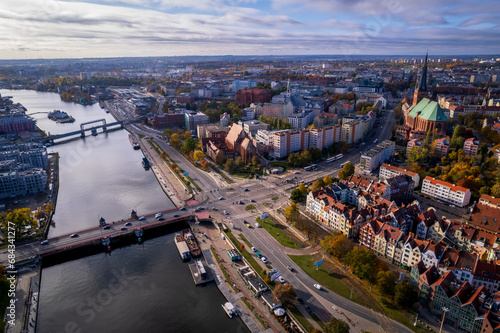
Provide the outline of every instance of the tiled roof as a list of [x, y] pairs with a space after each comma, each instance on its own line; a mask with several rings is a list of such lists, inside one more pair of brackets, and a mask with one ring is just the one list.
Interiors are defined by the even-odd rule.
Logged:
[[459, 186], [454, 185], [443, 181], [442, 180], [431, 178], [433, 177], [426, 176], [424, 180], [425, 181], [430, 181], [431, 184], [436, 185], [438, 184], [449, 188], [453, 191], [460, 191], [465, 193], [465, 192], [469, 191], [469, 189]]
[[500, 209], [491, 207], [491, 206], [480, 203], [477, 203], [474, 208], [472, 213], [468, 221], [468, 224], [478, 227], [478, 228], [492, 232], [500, 232]]

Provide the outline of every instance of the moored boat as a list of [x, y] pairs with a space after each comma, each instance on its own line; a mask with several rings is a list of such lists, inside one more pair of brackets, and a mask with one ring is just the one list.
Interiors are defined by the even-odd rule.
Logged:
[[192, 233], [190, 229], [186, 229], [183, 231], [183, 235], [184, 239], [188, 246], [190, 251], [193, 258], [199, 257], [201, 255], [201, 251], [196, 239]]
[[150, 168], [150, 164], [147, 158], [144, 157], [142, 160], [143, 167], [147, 170]]
[[224, 304], [222, 304], [222, 306], [227, 315], [231, 318], [238, 315], [238, 313], [231, 302], [227, 302]]
[[175, 239], [174, 240], [177, 248], [181, 257], [181, 258], [185, 260], [190, 258], [190, 253], [189, 248], [182, 235], [178, 233], [178, 234], [175, 235]]

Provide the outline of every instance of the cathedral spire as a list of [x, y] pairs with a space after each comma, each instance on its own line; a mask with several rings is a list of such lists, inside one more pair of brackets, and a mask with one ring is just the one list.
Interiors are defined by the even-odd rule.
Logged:
[[419, 86], [419, 91], [427, 91], [427, 68], [428, 56], [428, 52], [427, 50], [426, 57], [424, 63], [423, 70], [422, 68], [422, 73]]

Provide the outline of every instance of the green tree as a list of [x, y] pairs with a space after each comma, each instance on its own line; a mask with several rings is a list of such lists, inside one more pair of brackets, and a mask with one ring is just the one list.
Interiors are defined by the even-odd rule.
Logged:
[[351, 267], [355, 275], [362, 279], [365, 279], [369, 281], [374, 281], [375, 270], [378, 264], [377, 258], [375, 254], [371, 251], [367, 249], [362, 249], [357, 247], [345, 255], [343, 262]]
[[293, 223], [297, 221], [300, 214], [298, 204], [296, 203], [291, 203], [285, 210], [284, 215], [288, 222]]
[[462, 148], [465, 140], [461, 135], [461, 126], [457, 125], [454, 129], [453, 135], [450, 141], [450, 148], [459, 149], [457, 148]]
[[304, 195], [308, 193], [308, 190], [304, 183], [300, 183], [298, 188], [301, 192], [303, 196]]
[[377, 283], [377, 288], [382, 295], [386, 296], [390, 296], [394, 295], [394, 291], [396, 279], [396, 276], [390, 271], [381, 271], [377, 273], [376, 281]]
[[310, 187], [310, 190], [313, 191], [315, 191], [325, 186], [323, 179], [319, 178], [321, 179], [317, 179]]
[[500, 183], [498, 183], [494, 185], [491, 189], [491, 195], [496, 198], [500, 198]]
[[429, 129], [426, 134], [425, 141], [424, 139], [424, 144], [426, 144], [427, 145], [431, 143], [431, 136], [432, 134], [430, 129]]
[[295, 202], [300, 202], [304, 200], [305, 200], [305, 198], [303, 194], [301, 192], [299, 188], [297, 188], [291, 191], [290, 199], [294, 201]]
[[0, 223], [3, 229], [5, 234], [9, 231], [12, 231], [12, 227], [15, 231], [15, 235], [16, 239], [19, 239], [25, 229], [25, 227], [30, 226], [33, 228], [36, 228], [36, 221], [34, 218], [33, 214], [29, 208], [21, 208], [19, 209], [14, 209], [2, 214], [0, 218]]
[[224, 166], [224, 170], [227, 172], [231, 173], [235, 170], [236, 166], [234, 160], [235, 159], [229, 158], [226, 162]]
[[168, 141], [174, 133], [174, 130], [172, 129], [165, 129], [162, 133], [162, 135], [166, 137], [167, 139]]
[[409, 281], [402, 281], [397, 284], [395, 288], [395, 293], [394, 300], [398, 306], [405, 308], [409, 308], [417, 301], [418, 297], [417, 293]]
[[350, 327], [348, 323], [340, 319], [334, 317], [325, 325], [324, 329], [324, 333], [349, 333], [350, 331]]
[[184, 135], [184, 138], [185, 140], [191, 137], [192, 137], [191, 132], [189, 131], [185, 131], [183, 137]]
[[293, 304], [297, 296], [297, 295], [292, 285], [287, 283], [288, 284], [281, 284], [277, 285], [273, 291], [273, 294], [275, 298], [283, 304], [285, 305], [289, 305]]
[[256, 166], [260, 166], [260, 158], [259, 160], [258, 156], [253, 156], [252, 159], [252, 164]]
[[245, 163], [242, 157], [240, 155], [236, 160], [236, 167], [241, 170], [245, 165]]
[[349, 178], [353, 173], [354, 175], [354, 166], [351, 162], [347, 162], [349, 163], [344, 164], [343, 168], [338, 173], [338, 178], [341, 179], [345, 179]]
[[184, 142], [184, 144], [181, 149], [181, 152], [186, 155], [188, 154], [195, 149], [197, 145], [197, 141], [190, 136], [191, 137], [186, 138], [186, 139]]

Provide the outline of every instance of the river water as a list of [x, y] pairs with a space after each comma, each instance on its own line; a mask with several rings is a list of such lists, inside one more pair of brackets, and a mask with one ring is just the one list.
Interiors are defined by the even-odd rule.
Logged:
[[[186, 263], [182, 262], [174, 244], [173, 235], [169, 234], [145, 242], [114, 250], [111, 255], [102, 253], [43, 268], [42, 273], [37, 332], [223, 332], [249, 332], [240, 319], [228, 319], [221, 306], [226, 301], [213, 282], [205, 287], [195, 287]], [[102, 215], [108, 222], [129, 217], [131, 209], [135, 209], [140, 215], [173, 207], [171, 202], [162, 191], [151, 171], [144, 171], [141, 164], [142, 152], [133, 150], [128, 139], [128, 132], [120, 130], [50, 147], [48, 151], [57, 151], [60, 155], [60, 185], [55, 217], [55, 227], [51, 228], [49, 237], [59, 236], [95, 226]], [[61, 101], [58, 94], [21, 90], [0, 90], [1, 96], [13, 96], [13, 100], [22, 104], [28, 109], [27, 113], [47, 112], [57, 109], [65, 111], [77, 120], [71, 124], [58, 124], [48, 119], [46, 113], [34, 114], [41, 129], [52, 134], [63, 133], [79, 129], [79, 123], [105, 118], [108, 123], [115, 119], [97, 105], [85, 106]]]

